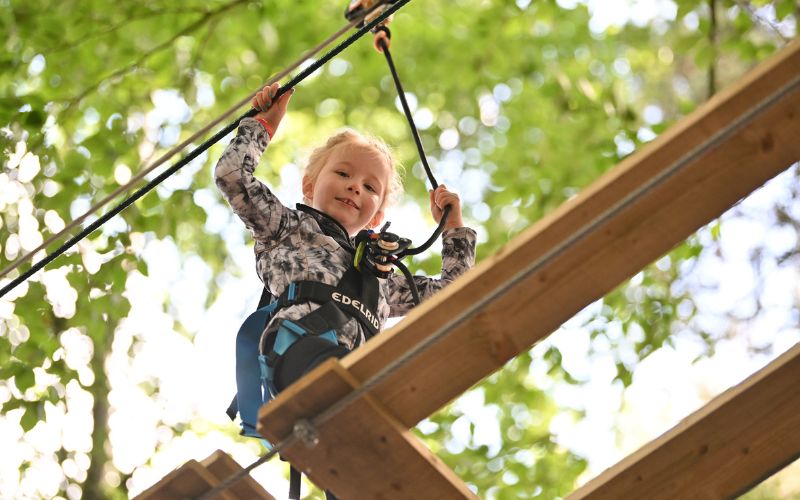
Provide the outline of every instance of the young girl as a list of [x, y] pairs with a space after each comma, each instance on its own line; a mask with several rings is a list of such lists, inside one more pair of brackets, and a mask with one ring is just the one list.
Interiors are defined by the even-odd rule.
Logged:
[[[252, 103], [259, 112], [255, 117], [241, 120], [236, 137], [231, 141], [215, 167], [216, 183], [228, 202], [250, 231], [255, 241], [256, 270], [262, 281], [274, 297], [281, 297], [282, 306], [270, 319], [262, 335], [261, 354], [275, 354], [289, 360], [292, 348], [276, 347], [275, 334], [282, 326], [294, 332], [305, 330], [305, 338], [329, 334], [309, 360], [305, 352], [302, 370], [291, 375], [276, 375], [276, 387], [278, 391], [328, 356], [340, 357], [363, 343], [381, 328], [388, 317], [403, 315], [414, 305], [407, 280], [399, 273], [380, 280], [363, 276], [353, 268], [352, 239], [360, 230], [376, 228], [382, 222], [385, 209], [401, 188], [391, 153], [382, 141], [349, 130], [336, 134], [312, 153], [302, 181], [302, 190], [306, 206], [299, 204], [297, 210], [287, 208], [253, 174], [260, 157], [278, 128], [287, 108], [291, 93], [285, 93], [273, 104], [279, 86], [275, 84], [258, 92]], [[474, 231], [463, 226], [460, 203], [457, 195], [441, 186], [430, 194], [431, 213], [438, 223], [444, 206], [452, 207], [443, 235], [441, 279], [413, 277], [423, 300], [469, 269], [474, 263], [476, 235]], [[325, 295], [327, 302], [320, 305], [320, 294]], [[298, 298], [295, 288], [306, 289]], [[312, 287], [318, 296], [306, 295]]]

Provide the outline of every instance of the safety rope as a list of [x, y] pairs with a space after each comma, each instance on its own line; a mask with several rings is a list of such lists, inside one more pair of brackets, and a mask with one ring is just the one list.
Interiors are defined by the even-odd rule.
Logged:
[[[89, 208], [86, 212], [69, 223], [59, 232], [50, 236], [47, 240], [0, 271], [0, 278], [5, 276], [55, 241], [59, 239], [101, 208], [124, 192], [129, 191], [148, 174], [211, 130], [238, 109], [249, 103], [259, 90], [256, 90], [249, 95], [232, 106], [212, 121], [178, 145], [171, 149], [151, 164], [138, 173], [125, 184], [121, 186]], [[349, 23], [315, 47], [309, 50], [286, 68], [267, 80], [266, 86], [280, 80], [296, 69], [305, 61], [311, 58], [342, 35], [354, 27], [359, 21], [358, 19]]]
[[[588, 222], [561, 242], [537, 259], [520, 269], [509, 279], [468, 307], [458, 311], [448, 321], [370, 378], [362, 385], [310, 420], [301, 420], [296, 422], [290, 434], [245, 470], [249, 471], [269, 460], [285, 448], [300, 441], [313, 446], [317, 427], [327, 421], [382, 382], [390, 375], [404, 366], [442, 339], [450, 332], [476, 316], [481, 310], [569, 249], [612, 218], [645, 196], [654, 189], [714, 148], [757, 116], [767, 110], [786, 95], [800, 89], [800, 75], [775, 92], [765, 97], [737, 119], [731, 121], [725, 127], [674, 162], [663, 171]], [[232, 475], [219, 485], [200, 497], [199, 500], [209, 500], [244, 476], [245, 472], [241, 471]]]
[[[242, 119], [254, 116], [258, 111], [253, 108], [222, 129], [213, 136], [171, 167], [163, 172], [122, 202], [90, 224], [79, 233], [71, 238], [55, 251], [36, 263], [27, 271], [0, 289], [0, 297], [19, 285], [91, 233], [143, 196], [236, 128]], [[275, 100], [287, 92], [314, 72], [411, 0], [399, 0], [371, 21], [365, 24], [349, 37], [302, 71], [276, 92]]]
[[[417, 148], [419, 156], [428, 178], [434, 190], [439, 186], [434, 176], [428, 163], [427, 156], [425, 152], [401, 83], [398, 73], [391, 57], [388, 45], [383, 37], [379, 37], [377, 41], [385, 57], [395, 84], [399, 98]], [[398, 261], [406, 256], [419, 254], [426, 250], [436, 241], [443, 231], [452, 207], [448, 204], [443, 210], [441, 219], [436, 229], [426, 242], [418, 247], [407, 249], [397, 255]], [[388, 38], [391, 36], [388, 28], [381, 26], [379, 30], [385, 32]]]

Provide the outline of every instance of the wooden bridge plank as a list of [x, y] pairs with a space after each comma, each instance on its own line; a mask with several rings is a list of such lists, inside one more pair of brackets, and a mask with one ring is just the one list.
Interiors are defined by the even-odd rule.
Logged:
[[[209, 491], [234, 474], [244, 469], [229, 456], [219, 449], [201, 462], [190, 460], [136, 497], [136, 500], [169, 500], [195, 498]], [[228, 489], [218, 494], [216, 498], [220, 500], [246, 500], [255, 499], [274, 500], [274, 497], [267, 492], [248, 474], [236, 482]]]
[[[723, 92], [582, 192], [513, 240], [495, 255], [486, 259], [451, 286], [413, 310], [405, 319], [341, 361], [357, 380], [366, 380], [403, 354], [441, 330], [449, 330], [444, 338], [379, 384], [371, 394], [406, 426], [412, 426], [548, 335], [585, 306], [598, 299], [722, 213], [745, 196], [800, 159], [800, 89], [800, 41], [794, 42], [731, 88]], [[668, 169], [726, 126], [741, 119], [743, 126], [717, 141], [715, 147], [699, 155], [674, 172]], [[761, 114], [746, 116], [750, 108], [790, 84], [792, 89]], [[623, 201], [642, 188], [646, 193], [622, 208]], [[601, 214], [607, 214], [601, 222], [595, 219]]]
[[[736, 85], [720, 94], [525, 232], [452, 285], [411, 312], [405, 320], [340, 361], [344, 369], [334, 377], [314, 372], [320, 386], [330, 389], [315, 394], [309, 381], [301, 381], [261, 411], [261, 430], [272, 440], [285, 436], [297, 417], [309, 417], [344, 393], [366, 381], [418, 345], [445, 331], [443, 336], [382, 380], [364, 400], [346, 412], [348, 419], [335, 419], [342, 424], [335, 432], [323, 428], [318, 448], [303, 451], [295, 445], [290, 459], [307, 464], [322, 486], [335, 483], [334, 473], [325, 476], [319, 469], [330, 463], [337, 447], [362, 438], [369, 411], [381, 415], [376, 421], [389, 422], [398, 436], [544, 337], [582, 309], [682, 241], [800, 158], [800, 41], [795, 41]], [[390, 470], [379, 458], [381, 446], [372, 435], [354, 448], [372, 458], [358, 465], [372, 470], [370, 480], [382, 493], [390, 482], [383, 474]], [[769, 99], [773, 103], [754, 114], [752, 108]], [[336, 391], [328, 386], [340, 378]], [[410, 435], [406, 446], [413, 447]]]
[[800, 343], [737, 386], [730, 389], [656, 439], [574, 492], [569, 498], [575, 500], [587, 498], [594, 500], [628, 498], [671, 499], [676, 498], [733, 498], [743, 493], [800, 456]]
[[[171, 500], [197, 497], [208, 491], [220, 483], [218, 479], [200, 463], [195, 460], [190, 460], [166, 476], [160, 481], [137, 496], [135, 500]], [[217, 497], [226, 500], [238, 500], [229, 492], [223, 492]]]
[[[424, 498], [451, 499], [476, 498], [465, 484], [406, 428], [402, 426], [369, 397], [361, 398], [318, 428], [319, 443], [313, 449], [300, 442], [281, 451], [281, 455], [306, 474], [319, 487], [333, 492], [337, 497], [345, 499], [359, 498], [402, 499], [420, 498], [419, 491], [424, 492]], [[313, 417], [355, 389], [359, 385], [341, 366], [337, 360], [331, 359], [321, 365], [301, 380], [289, 387], [279, 398], [287, 404], [265, 405], [260, 412], [258, 429], [270, 442], [277, 443], [291, 433], [295, 420]]]
[[[242, 471], [243, 467], [227, 454], [221, 450], [217, 450], [200, 463], [218, 480], [222, 481]], [[230, 488], [230, 492], [234, 498], [245, 500], [246, 499], [253, 499], [274, 500], [274, 497], [270, 494], [252, 477], [249, 474], [244, 476], [233, 484]]]

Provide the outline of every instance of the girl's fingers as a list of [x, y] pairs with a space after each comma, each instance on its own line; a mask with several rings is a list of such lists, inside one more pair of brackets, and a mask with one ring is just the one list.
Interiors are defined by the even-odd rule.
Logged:
[[436, 205], [440, 207], [450, 204], [458, 199], [458, 195], [454, 193], [447, 191], [445, 187], [441, 186], [440, 187], [441, 190], [437, 190], [435, 198]]
[[266, 86], [255, 95], [251, 102], [252, 107], [260, 111], [267, 111], [272, 106], [274, 98], [279, 88], [278, 82], [268, 86]]
[[266, 111], [271, 107], [272, 103], [271, 99], [265, 98], [263, 100], [262, 98], [260, 105], [258, 109], [261, 111]]
[[460, 203], [459, 199], [457, 195], [451, 195], [449, 196], [443, 196], [437, 200], [436, 205], [439, 210], [444, 210], [445, 207], [450, 206], [454, 208], [458, 207]]

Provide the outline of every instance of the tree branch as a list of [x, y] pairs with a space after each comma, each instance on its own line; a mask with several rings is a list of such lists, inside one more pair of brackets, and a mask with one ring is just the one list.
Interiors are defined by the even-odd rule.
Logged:
[[122, 77], [135, 70], [151, 57], [156, 54], [168, 48], [179, 38], [187, 35], [199, 29], [207, 23], [225, 12], [239, 5], [246, 3], [248, 0], [234, 0], [214, 11], [207, 12], [204, 16], [184, 28], [165, 41], [156, 46], [125, 67], [120, 68], [100, 79], [76, 96], [68, 100], [64, 113], [68, 112], [73, 107], [79, 103], [87, 96], [96, 90], [104, 82]]
[[708, 78], [707, 97], [710, 98], [716, 93], [716, 88], [717, 70], [716, 66], [717, 62], [717, 29], [716, 0], [709, 0], [710, 20], [708, 37], [711, 50], [711, 54], [708, 70]]
[[[744, 0], [735, 0], [736, 5], [748, 13], [753, 21], [757, 24], [760, 24], [769, 28], [785, 43], [789, 43], [790, 38], [786, 37], [775, 24], [761, 16], [757, 13], [755, 8], [748, 2]], [[800, 2], [797, 3], [796, 23], [800, 23]]]
[[218, 24], [217, 19], [209, 23], [207, 32], [205, 37], [201, 41], [196, 50], [192, 59], [191, 66], [195, 68], [201, 57], [208, 45]]
[[[207, 13], [207, 10], [196, 8], [181, 8], [177, 9], [167, 9], [150, 11], [136, 15], [127, 16], [124, 20], [100, 30], [94, 31], [72, 41], [56, 45], [44, 51], [46, 57], [55, 54], [76, 48], [92, 39], [104, 36], [112, 33], [134, 22], [155, 17], [166, 15], [197, 13]], [[99, 19], [94, 21], [100, 23], [104, 21]]]
[[111, 353], [114, 336], [114, 328], [109, 324], [106, 330], [100, 338], [94, 340], [95, 351], [89, 363], [96, 379], [88, 389], [93, 398], [92, 417], [93, 421], [92, 436], [92, 445], [87, 476], [82, 485], [82, 499], [88, 500], [105, 498], [103, 479], [106, 465], [109, 460], [108, 452], [106, 448], [109, 434], [109, 406], [108, 395], [111, 389], [105, 366]]

